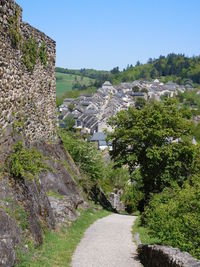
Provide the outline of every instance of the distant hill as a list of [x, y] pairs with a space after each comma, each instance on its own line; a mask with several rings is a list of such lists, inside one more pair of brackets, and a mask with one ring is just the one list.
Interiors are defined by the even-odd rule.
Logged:
[[95, 82], [95, 80], [90, 78], [78, 75], [61, 73], [60, 72], [56, 72], [56, 93], [57, 97], [62, 97], [66, 92], [71, 91], [74, 89], [80, 89], [84, 90], [85, 89], [89, 86], [92, 86]]
[[139, 79], [144, 79], [149, 80], [157, 78], [164, 82], [171, 80], [180, 84], [184, 84], [185, 80], [189, 79], [196, 84], [200, 84], [200, 56], [192, 57], [191, 58], [187, 57], [182, 54], [173, 54], [173, 53], [166, 56], [161, 56], [157, 59], [152, 59], [150, 58], [146, 64], [140, 64], [139, 62], [134, 66], [129, 66], [124, 70], [120, 72], [116, 67], [110, 72], [115, 72], [112, 76], [112, 82], [115, 84], [119, 84], [120, 82], [124, 82], [131, 81]]

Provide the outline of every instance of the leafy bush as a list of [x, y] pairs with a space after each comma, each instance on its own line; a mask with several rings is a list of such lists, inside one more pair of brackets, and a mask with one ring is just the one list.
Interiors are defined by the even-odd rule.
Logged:
[[104, 175], [104, 165], [102, 157], [100, 153], [94, 145], [85, 141], [81, 139], [77, 136], [73, 136], [70, 132], [62, 131], [61, 130], [60, 135], [63, 141], [65, 147], [68, 151], [77, 165], [80, 167], [81, 171], [87, 175], [94, 181], [96, 181], [102, 179]]
[[165, 189], [162, 193], [153, 195], [153, 196], [143, 215], [143, 220], [145, 224], [150, 230], [152, 236], [157, 238], [161, 240], [162, 244], [170, 245], [174, 247], [178, 247], [182, 250], [191, 253], [194, 257], [200, 258], [200, 176], [196, 176], [191, 180], [186, 182], [183, 188], [176, 186], [171, 189]]
[[26, 178], [33, 179], [34, 177], [37, 178], [38, 174], [42, 171], [46, 169], [46, 165], [43, 163], [43, 159], [41, 153], [34, 149], [28, 149], [24, 147], [22, 142], [20, 140], [14, 147], [13, 153], [12, 153], [8, 159], [8, 165], [9, 171], [14, 178]]
[[132, 213], [139, 210], [140, 204], [140, 203], [144, 197], [144, 195], [142, 191], [142, 179], [141, 175], [140, 170], [138, 167], [130, 177], [130, 179], [126, 184], [125, 188], [124, 189], [124, 193], [122, 199], [125, 205], [126, 209], [128, 213]]
[[113, 162], [111, 162], [106, 165], [105, 163], [105, 166], [104, 177], [101, 178], [100, 184], [104, 192], [108, 194], [114, 190], [118, 190], [122, 189], [124, 191], [126, 184], [130, 177], [129, 178], [129, 173], [127, 169], [128, 168], [114, 168], [114, 166]]

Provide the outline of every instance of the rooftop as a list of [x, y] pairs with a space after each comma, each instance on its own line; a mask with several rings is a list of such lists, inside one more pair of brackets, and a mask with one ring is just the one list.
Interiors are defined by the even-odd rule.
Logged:
[[102, 132], [97, 132], [95, 133], [94, 133], [90, 140], [91, 141], [106, 141], [106, 134]]

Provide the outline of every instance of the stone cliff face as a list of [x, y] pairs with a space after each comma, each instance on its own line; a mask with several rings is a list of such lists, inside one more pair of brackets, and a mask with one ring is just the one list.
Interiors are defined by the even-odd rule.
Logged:
[[45, 229], [54, 229], [62, 225], [67, 225], [78, 217], [77, 208], [85, 202], [75, 181], [81, 178], [78, 170], [68, 154], [63, 147], [62, 143], [58, 138], [57, 142], [51, 143], [44, 141], [37, 142], [31, 145], [42, 153], [47, 169], [44, 171], [40, 172], [38, 177], [31, 179], [27, 176], [21, 177], [20, 179], [10, 174], [6, 166], [8, 157], [12, 152], [13, 145], [20, 140], [24, 141], [21, 134], [17, 135], [9, 134], [9, 130], [6, 134], [6, 140], [9, 140], [9, 152], [5, 152], [5, 148], [8, 148], [7, 143], [3, 142], [4, 138], [0, 139], [2, 152], [1, 153], [1, 167], [5, 167], [0, 171], [0, 266], [12, 267], [16, 260], [15, 252], [17, 248], [27, 251], [25, 244], [28, 240], [37, 246], [43, 243], [43, 234]]
[[[43, 242], [43, 234], [45, 229], [53, 229], [62, 224], [67, 224], [78, 217], [77, 207], [84, 202], [75, 180], [80, 178], [80, 174], [73, 161], [63, 147], [62, 143], [57, 136], [56, 130], [57, 126], [56, 103], [55, 70], [55, 42], [44, 34], [22, 21], [22, 9], [12, 0], [0, 0], [0, 266], [13, 266], [16, 261], [16, 248], [26, 252], [28, 248], [26, 244], [27, 240], [37, 246]], [[26, 148], [34, 147], [43, 156], [47, 169], [40, 172], [38, 176], [31, 179], [25, 175], [17, 177], [10, 172], [8, 166], [8, 158], [13, 152], [13, 148], [20, 140]]]

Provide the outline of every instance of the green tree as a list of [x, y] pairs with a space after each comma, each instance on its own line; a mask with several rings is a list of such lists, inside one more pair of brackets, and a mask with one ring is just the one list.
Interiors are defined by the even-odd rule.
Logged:
[[135, 92], [139, 92], [140, 90], [139, 86], [135, 85], [134, 87], [133, 85], [132, 91]]
[[73, 116], [72, 115], [68, 115], [64, 120], [64, 122], [66, 126], [66, 130], [72, 131], [74, 128], [75, 124], [75, 120]]
[[135, 104], [135, 108], [138, 109], [140, 109], [144, 107], [146, 103], [146, 100], [144, 98], [140, 97], [139, 96], [136, 100]]
[[75, 106], [73, 103], [69, 103], [68, 106], [69, 111], [73, 112], [72, 111], [74, 110]]
[[118, 113], [118, 115], [110, 120], [110, 125], [114, 128], [114, 132], [109, 135], [109, 139], [112, 140], [113, 145], [113, 149], [110, 153], [112, 158], [116, 161], [116, 166], [120, 166], [125, 165], [129, 166], [130, 173], [134, 172], [136, 168], [140, 168], [143, 185], [142, 191], [143, 190], [146, 202], [149, 198], [151, 193], [157, 193], [162, 191], [166, 186], [170, 186], [173, 181], [175, 181], [181, 186], [188, 177], [199, 169], [199, 147], [192, 144], [191, 141], [191, 124], [182, 114], [175, 99], [169, 99], [164, 102], [155, 102], [146, 104], [142, 109], [138, 109], [131, 108], [127, 111], [122, 111]]

